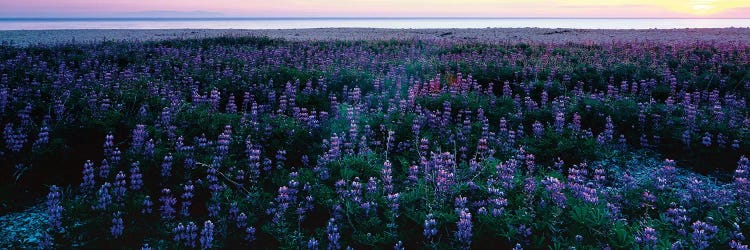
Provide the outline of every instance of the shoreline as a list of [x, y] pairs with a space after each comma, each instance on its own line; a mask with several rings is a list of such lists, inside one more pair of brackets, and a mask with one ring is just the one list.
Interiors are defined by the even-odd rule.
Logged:
[[428, 40], [462, 42], [499, 43], [535, 43], [558, 44], [572, 43], [589, 44], [628, 43], [682, 44], [707, 43], [733, 45], [750, 43], [750, 28], [700, 28], [678, 29], [575, 29], [559, 28], [555, 29], [541, 28], [472, 28], [450, 29], [395, 29], [373, 28], [312, 28], [310, 29], [257, 29], [253, 30], [243, 29], [95, 29], [73, 30], [18, 30], [0, 31], [0, 42], [21, 47], [37, 45], [75, 44], [109, 41], [156, 41], [174, 39], [190, 39], [199, 38], [255, 36], [284, 39], [294, 41], [336, 41], [379, 40]]

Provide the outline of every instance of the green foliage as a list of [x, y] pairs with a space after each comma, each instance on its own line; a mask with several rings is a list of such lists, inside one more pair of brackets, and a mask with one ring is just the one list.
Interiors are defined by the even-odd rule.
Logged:
[[[303, 249], [311, 237], [328, 246], [326, 227], [330, 218], [335, 218], [343, 246], [368, 249], [389, 249], [401, 240], [407, 248], [458, 248], [459, 205], [472, 214], [472, 247], [507, 249], [519, 244], [532, 249], [637, 249], [642, 247], [636, 240], [646, 226], [658, 231], [658, 248], [669, 248], [673, 242], [690, 242], [689, 222], [708, 221], [720, 229], [710, 242], [712, 248], [723, 248], [736, 230], [750, 236], [745, 204], [732, 199], [731, 172], [720, 172], [718, 180], [708, 179], [699, 187], [690, 186], [694, 176], [679, 171], [663, 189], [658, 180], [662, 163], [642, 160], [669, 157], [700, 172], [732, 170], [750, 142], [747, 129], [741, 127], [747, 107], [704, 105], [711, 90], [748, 98], [742, 89], [750, 78], [747, 65], [737, 58], [749, 52], [701, 46], [690, 48], [646, 47], [652, 53], [635, 53], [629, 45], [583, 45], [440, 43], [420, 40], [295, 42], [259, 37], [224, 37], [139, 43], [111, 42], [84, 45], [34, 46], [25, 49], [0, 45], [0, 60], [14, 65], [0, 68], [8, 80], [0, 85], [19, 99], [0, 112], [0, 125], [28, 133], [30, 143], [44, 125], [50, 128], [50, 143], [37, 147], [26, 142], [20, 152], [11, 152], [5, 142], [0, 147], [0, 160], [6, 168], [0, 177], [0, 206], [2, 213], [39, 201], [49, 189], [39, 183], [51, 183], [68, 187], [63, 196], [65, 231], [51, 233], [60, 248], [141, 247], [143, 242], [162, 249], [186, 248], [173, 240], [177, 223], [215, 221], [216, 248]], [[99, 199], [95, 191], [79, 189], [83, 162], [104, 160], [103, 138], [111, 133], [122, 158], [108, 176], [94, 178], [97, 186], [113, 181], [115, 172], [129, 173], [130, 164], [139, 161], [145, 184], [142, 190], [128, 190], [124, 201], [100, 211], [91, 208]], [[187, 181], [196, 185], [189, 217], [159, 218], [158, 198], [165, 187], [179, 200]], [[690, 91], [701, 91], [691, 141], [682, 142], [687, 107], [680, 103]], [[585, 171], [582, 184], [595, 189], [598, 202], [585, 202], [570, 184], [573, 164]], [[149, 155], [131, 148], [135, 124], [144, 124], [155, 149]], [[248, 242], [227, 211], [232, 203], [248, 217], [247, 223], [256, 229], [255, 242]], [[664, 213], [677, 204], [689, 207], [690, 221], [674, 226]], [[702, 133], [738, 140], [740, 149], [700, 142]], [[124, 237], [114, 239], [109, 232], [114, 212], [123, 212]], [[543, 181], [549, 176], [560, 181], [564, 206], [553, 201], [555, 193]], [[437, 235], [427, 238], [423, 232], [427, 214], [433, 214]], [[613, 141], [597, 141], [609, 118], [614, 126]], [[227, 151], [219, 153], [218, 138], [230, 126]], [[171, 176], [159, 173], [166, 155], [173, 156]], [[155, 204], [153, 214], [140, 213], [147, 194]], [[30, 104], [29, 124], [19, 121], [18, 112]], [[687, 82], [676, 90], [663, 79], [671, 77]], [[282, 187], [295, 188], [292, 201], [283, 200]], [[206, 215], [213, 203], [221, 204], [219, 216]], [[556, 132], [555, 118], [560, 113], [566, 125]], [[720, 52], [726, 59], [719, 64], [707, 63]], [[580, 129], [571, 128], [574, 115], [580, 115]], [[229, 96], [235, 97], [236, 112], [229, 109]], [[389, 177], [383, 169], [386, 160], [393, 166]], [[63, 103], [62, 116], [54, 113], [57, 102]], [[646, 191], [657, 199], [653, 202], [643, 202]], [[248, 156], [252, 148], [259, 150], [258, 160]], [[534, 134], [534, 123], [542, 124], [541, 134]], [[388, 197], [398, 194], [398, 209]], [[457, 197], [467, 198], [467, 204], [457, 205]], [[506, 132], [499, 129], [501, 118], [506, 121]], [[719, 112], [736, 120], [715, 118]], [[289, 207], [275, 215], [282, 202]], [[389, 178], [394, 191], [384, 189]], [[485, 151], [478, 150], [480, 142], [486, 143]], [[422, 89], [432, 78], [434, 86]], [[478, 119], [481, 109], [487, 121]], [[510, 93], [502, 89], [507, 80]]]

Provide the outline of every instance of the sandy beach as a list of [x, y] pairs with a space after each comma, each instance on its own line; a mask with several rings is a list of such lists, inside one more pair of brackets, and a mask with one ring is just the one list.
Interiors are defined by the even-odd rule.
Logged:
[[354, 40], [416, 39], [494, 43], [520, 43], [518, 42], [556, 44], [567, 43], [602, 44], [617, 42], [641, 42], [667, 44], [677, 43], [750, 44], [750, 29], [742, 28], [709, 29], [629, 30], [548, 29], [534, 28], [439, 29], [383, 29], [361, 28], [321, 28], [317, 29], [244, 30], [195, 30], [186, 29], [174, 30], [34, 30], [0, 31], [0, 41], [21, 47], [38, 44], [85, 43], [107, 41], [153, 41], [173, 39], [204, 38], [226, 36], [261, 36], [301, 41]]

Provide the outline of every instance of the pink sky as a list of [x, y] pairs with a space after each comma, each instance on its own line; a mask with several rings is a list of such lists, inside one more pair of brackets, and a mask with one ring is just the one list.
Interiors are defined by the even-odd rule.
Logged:
[[[134, 15], [160, 15], [152, 13], [144, 14], [142, 12], [161, 11], [186, 12], [198, 11], [214, 13], [230, 17], [422, 17], [626, 17], [694, 18], [699, 17], [722, 18], [750, 18], [750, 0], [540, 0], [536, 1], [520, 0], [346, 0], [145, 0], [0, 0], [0, 17], [110, 17]], [[193, 14], [182, 14], [189, 16]]]

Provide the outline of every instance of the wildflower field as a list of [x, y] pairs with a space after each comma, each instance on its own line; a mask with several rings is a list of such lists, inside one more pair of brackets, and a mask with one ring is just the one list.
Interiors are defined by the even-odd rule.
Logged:
[[750, 120], [747, 100], [750, 95], [750, 44], [689, 41], [668, 43], [630, 42], [591, 43], [487, 42], [441, 39], [364, 40], [358, 41], [296, 41], [258, 37], [222, 37], [139, 42], [96, 42], [58, 45], [0, 46], [0, 215], [39, 205], [45, 214], [39, 241], [4, 240], [0, 248], [194, 249], [570, 249], [747, 249], [750, 231], [750, 159]]

